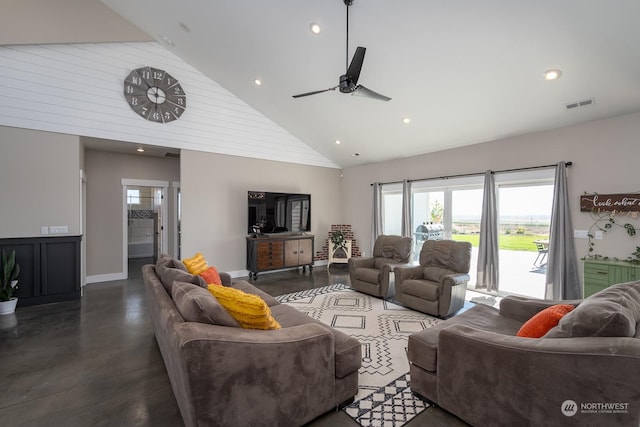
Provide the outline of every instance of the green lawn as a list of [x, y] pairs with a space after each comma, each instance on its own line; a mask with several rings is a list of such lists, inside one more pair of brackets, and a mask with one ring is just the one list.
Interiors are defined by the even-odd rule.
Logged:
[[[507, 235], [499, 235], [499, 249], [509, 250], [526, 251], [537, 252], [536, 244], [532, 243], [536, 240], [548, 239], [548, 235], [542, 235], [511, 234]], [[453, 234], [453, 240], [460, 241], [469, 241], [473, 246], [477, 247], [479, 243], [479, 234]]]

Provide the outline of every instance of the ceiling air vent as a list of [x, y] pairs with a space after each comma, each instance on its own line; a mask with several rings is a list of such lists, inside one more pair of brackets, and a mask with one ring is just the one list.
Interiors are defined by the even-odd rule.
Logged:
[[166, 152], [164, 155], [164, 157], [175, 158], [180, 158], [180, 153], [176, 153]]
[[574, 109], [579, 107], [583, 107], [591, 105], [595, 103], [595, 101], [593, 98], [589, 98], [583, 100], [572, 102], [565, 105], [566, 109], [569, 110]]

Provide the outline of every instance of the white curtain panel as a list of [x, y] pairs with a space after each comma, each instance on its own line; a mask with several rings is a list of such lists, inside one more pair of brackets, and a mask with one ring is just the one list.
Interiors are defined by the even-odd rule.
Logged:
[[483, 198], [477, 268], [477, 279], [476, 288], [497, 292], [499, 283], [499, 260], [498, 229], [497, 192], [494, 175], [492, 171], [488, 170], [485, 173]]
[[573, 228], [571, 219], [566, 167], [565, 162], [559, 162], [556, 167], [555, 181], [547, 265], [545, 298], [552, 300], [579, 299], [583, 297], [582, 287], [579, 279], [573, 234]]

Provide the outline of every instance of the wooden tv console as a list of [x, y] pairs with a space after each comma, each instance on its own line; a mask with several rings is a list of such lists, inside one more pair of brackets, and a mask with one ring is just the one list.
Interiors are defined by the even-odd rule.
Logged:
[[255, 280], [259, 272], [297, 267], [302, 267], [304, 271], [308, 265], [311, 271], [313, 267], [314, 239], [314, 235], [307, 235], [295, 234], [291, 235], [250, 236], [246, 237], [247, 245], [247, 256], [246, 267], [249, 272], [249, 277]]

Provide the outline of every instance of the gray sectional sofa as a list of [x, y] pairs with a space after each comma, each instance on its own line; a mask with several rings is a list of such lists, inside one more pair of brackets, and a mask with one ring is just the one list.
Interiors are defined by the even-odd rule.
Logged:
[[[583, 300], [567, 301], [552, 301], [513, 297], [502, 299], [499, 309], [480, 304], [433, 327], [411, 335], [407, 341], [412, 391], [476, 426], [639, 426], [640, 419], [640, 282], [631, 282], [612, 286]], [[539, 338], [523, 338], [516, 335], [523, 324], [541, 310], [558, 303], [576, 305], [575, 309], [563, 317], [558, 325]]]
[[257, 330], [240, 328], [203, 286], [207, 286], [199, 276], [190, 275], [180, 261], [167, 257], [161, 257], [156, 265], [143, 266], [143, 275], [156, 339], [164, 360], [173, 390], [186, 426], [297, 426], [308, 422], [322, 414], [352, 400], [358, 390], [358, 370], [361, 365], [361, 346], [359, 341], [313, 319], [289, 306], [278, 301], [245, 281], [232, 281], [228, 274], [220, 273], [224, 286], [230, 286], [262, 297], [269, 306], [272, 314], [283, 328], [275, 330]]

